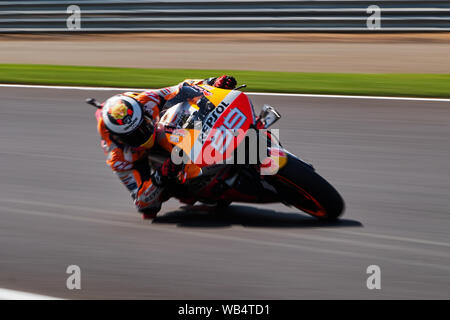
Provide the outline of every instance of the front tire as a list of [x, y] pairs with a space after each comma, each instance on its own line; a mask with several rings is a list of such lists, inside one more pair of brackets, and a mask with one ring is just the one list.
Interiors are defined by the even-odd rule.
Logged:
[[286, 165], [280, 169], [273, 179], [272, 183], [282, 198], [281, 200], [287, 204], [295, 207], [321, 220], [335, 220], [343, 213], [345, 205], [343, 199], [333, 186], [318, 174], [314, 170], [311, 166], [303, 162], [292, 155], [288, 154], [288, 160]]

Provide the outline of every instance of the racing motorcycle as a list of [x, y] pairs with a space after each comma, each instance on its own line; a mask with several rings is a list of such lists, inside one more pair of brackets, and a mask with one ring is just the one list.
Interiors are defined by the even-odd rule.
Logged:
[[[171, 195], [183, 203], [191, 205], [199, 202], [222, 209], [234, 202], [259, 203], [271, 203], [280, 202], [288, 206], [293, 206], [302, 211], [321, 220], [336, 220], [344, 211], [344, 201], [336, 189], [316, 172], [313, 166], [291, 153], [282, 146], [274, 129], [269, 129], [281, 116], [273, 106], [264, 105], [258, 117], [255, 114], [252, 102], [244, 92], [239, 91], [244, 85], [232, 90], [228, 90], [206, 85], [195, 85], [204, 94], [201, 98], [184, 101], [163, 108], [157, 128], [158, 133], [158, 146], [154, 147], [148, 159], [152, 168], [157, 168], [167, 157], [171, 157], [172, 161], [183, 166], [176, 182], [170, 186]], [[94, 99], [87, 99], [88, 103], [100, 107]]]

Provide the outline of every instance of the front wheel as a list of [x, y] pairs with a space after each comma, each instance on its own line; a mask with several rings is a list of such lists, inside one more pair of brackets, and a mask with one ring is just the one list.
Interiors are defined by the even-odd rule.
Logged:
[[344, 201], [336, 189], [323, 178], [315, 172], [313, 168], [288, 153], [288, 160], [286, 165], [278, 171], [276, 175], [272, 177], [272, 183], [280, 195], [282, 201], [289, 205], [292, 205], [301, 210], [313, 216], [323, 220], [335, 220], [344, 212]]

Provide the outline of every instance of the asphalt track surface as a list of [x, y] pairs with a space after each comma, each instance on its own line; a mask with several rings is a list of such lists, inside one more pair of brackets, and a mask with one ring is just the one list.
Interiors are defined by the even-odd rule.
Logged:
[[[224, 218], [201, 210], [187, 211], [176, 201], [168, 201], [154, 223], [140, 220], [125, 189], [104, 163], [104, 156], [99, 144], [92, 107], [83, 104], [84, 98], [91, 96], [103, 99], [114, 92], [21, 88], [0, 88], [0, 287], [70, 299], [113, 298], [180, 299], [383, 299], [450, 298], [450, 102], [442, 102], [254, 96], [255, 107], [267, 102], [278, 107], [283, 117], [279, 123], [281, 139], [288, 149], [314, 164], [317, 170], [339, 190], [346, 202], [347, 208], [342, 220], [335, 224], [323, 224], [293, 209], [278, 204], [262, 206], [238, 204], [232, 206]], [[70, 265], [79, 265], [82, 273], [82, 289], [70, 291], [66, 287], [66, 268]], [[368, 265], [378, 265], [381, 269], [381, 290], [368, 290], [366, 286]]]

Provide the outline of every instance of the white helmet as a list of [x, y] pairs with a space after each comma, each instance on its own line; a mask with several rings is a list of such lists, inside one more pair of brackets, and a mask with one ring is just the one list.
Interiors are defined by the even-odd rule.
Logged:
[[134, 147], [145, 146], [147, 149], [152, 147], [155, 139], [153, 122], [147, 114], [141, 104], [133, 98], [122, 95], [117, 95], [107, 100], [102, 109], [102, 118], [105, 125], [112, 135], [116, 137], [125, 144]]

